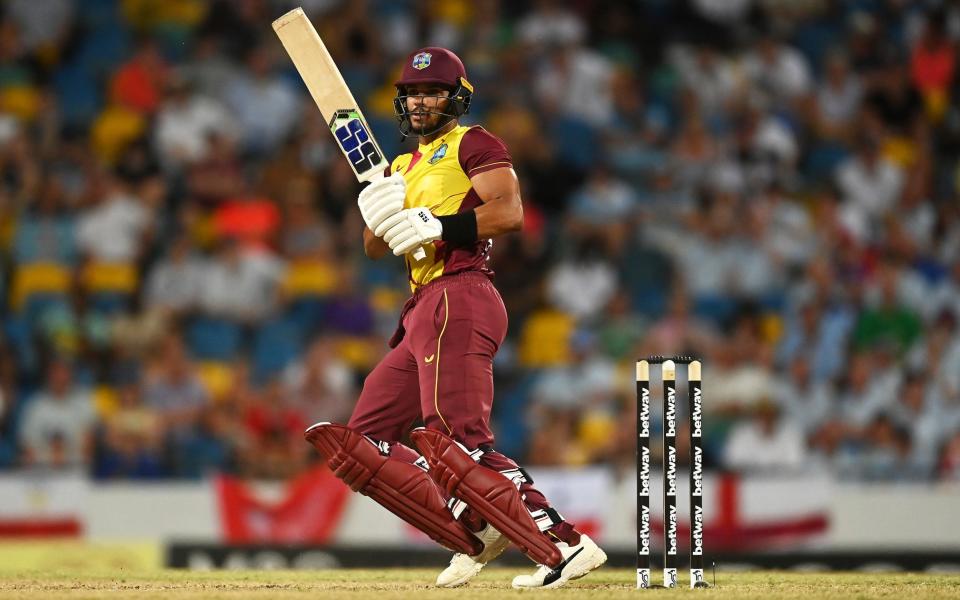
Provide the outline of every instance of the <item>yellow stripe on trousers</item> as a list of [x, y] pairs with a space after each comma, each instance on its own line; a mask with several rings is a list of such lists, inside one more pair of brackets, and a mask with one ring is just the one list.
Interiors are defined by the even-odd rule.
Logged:
[[449, 315], [449, 303], [446, 289], [443, 290], [444, 302], [444, 321], [438, 338], [436, 354], [435, 369], [435, 409], [441, 421], [449, 434], [452, 434], [452, 429], [448, 426], [439, 409], [439, 398], [438, 389], [439, 385], [440, 363], [441, 358], [440, 354], [442, 338], [446, 328]]

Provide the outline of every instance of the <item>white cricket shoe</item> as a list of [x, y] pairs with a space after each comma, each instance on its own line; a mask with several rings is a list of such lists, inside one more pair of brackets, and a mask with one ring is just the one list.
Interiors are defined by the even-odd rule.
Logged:
[[556, 544], [564, 559], [562, 563], [555, 569], [542, 565], [531, 575], [519, 575], [513, 579], [512, 587], [517, 589], [554, 588], [564, 585], [567, 581], [583, 577], [606, 562], [607, 556], [603, 550], [598, 546], [586, 534], [581, 534], [580, 543], [572, 547], [562, 541]]
[[492, 526], [488, 524], [485, 528], [475, 534], [484, 545], [484, 550], [476, 557], [460, 553], [456, 553], [451, 560], [449, 566], [438, 575], [436, 586], [450, 588], [462, 586], [479, 573], [486, 564], [500, 555], [510, 543], [508, 539]]

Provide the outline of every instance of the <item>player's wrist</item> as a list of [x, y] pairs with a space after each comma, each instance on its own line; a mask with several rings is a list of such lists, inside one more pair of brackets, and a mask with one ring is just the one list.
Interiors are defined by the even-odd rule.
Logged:
[[437, 216], [436, 219], [440, 222], [442, 227], [441, 240], [457, 245], [466, 245], [477, 241], [478, 237], [478, 231], [476, 214], [475, 210], [474, 209], [452, 215]]

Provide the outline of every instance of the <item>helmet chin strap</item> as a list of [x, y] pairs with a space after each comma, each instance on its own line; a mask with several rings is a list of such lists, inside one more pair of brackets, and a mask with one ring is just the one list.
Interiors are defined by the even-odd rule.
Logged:
[[414, 135], [421, 137], [432, 135], [440, 131], [450, 123], [457, 116], [451, 113], [429, 111], [421, 114], [431, 114], [440, 115], [446, 118], [441, 119], [437, 125], [429, 130], [425, 130], [422, 125], [419, 130], [415, 130], [411, 122], [410, 113], [407, 113], [398, 127], [403, 139]]

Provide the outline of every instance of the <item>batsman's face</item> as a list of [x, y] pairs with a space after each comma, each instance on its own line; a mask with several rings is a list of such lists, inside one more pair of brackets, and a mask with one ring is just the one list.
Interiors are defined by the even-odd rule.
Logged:
[[449, 90], [435, 84], [415, 84], [406, 87], [406, 105], [410, 115], [410, 122], [415, 130], [425, 130], [434, 128], [438, 125], [442, 117], [442, 113], [447, 111]]

